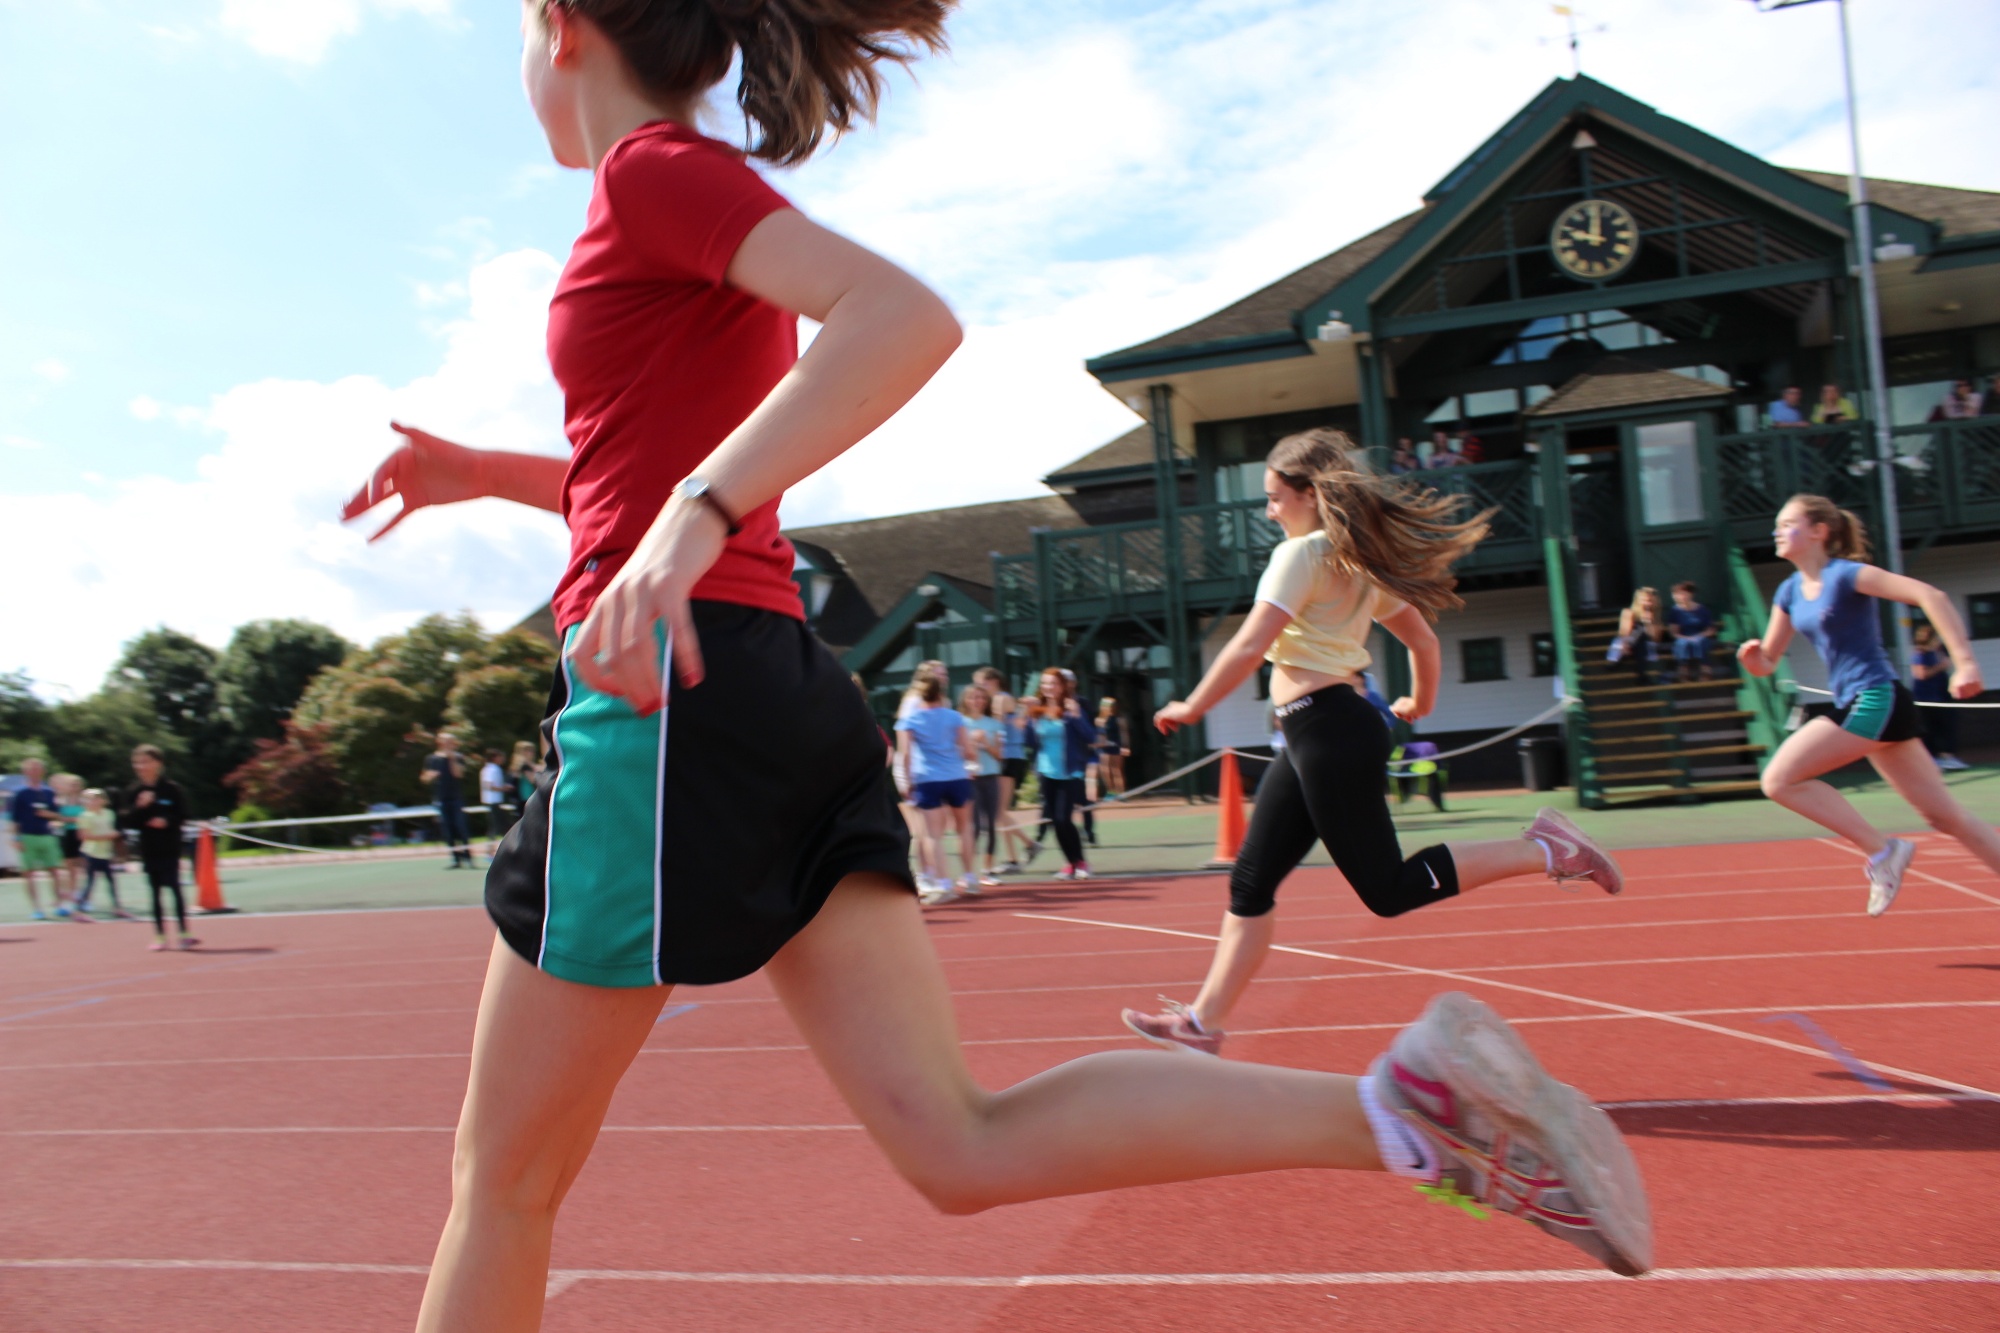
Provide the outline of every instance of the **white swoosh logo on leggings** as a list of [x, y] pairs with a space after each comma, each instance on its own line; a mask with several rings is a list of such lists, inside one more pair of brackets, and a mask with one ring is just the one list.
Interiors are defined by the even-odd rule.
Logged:
[[1430, 876], [1431, 882], [1432, 889], [1441, 889], [1441, 883], [1436, 875], [1434, 867], [1426, 863], [1425, 867]]

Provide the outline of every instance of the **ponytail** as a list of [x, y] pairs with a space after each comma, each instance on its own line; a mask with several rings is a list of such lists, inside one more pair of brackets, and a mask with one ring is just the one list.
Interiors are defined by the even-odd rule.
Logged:
[[1867, 561], [1871, 552], [1865, 523], [1858, 515], [1837, 505], [1827, 497], [1798, 493], [1785, 503], [1799, 507], [1809, 522], [1827, 526], [1826, 553], [1833, 558]]
[[1322, 529], [1332, 545], [1334, 563], [1345, 571], [1370, 582], [1434, 619], [1439, 611], [1462, 606], [1450, 567], [1487, 535], [1494, 508], [1462, 521], [1458, 517], [1465, 500], [1375, 473], [1362, 464], [1352, 440], [1341, 431], [1319, 428], [1282, 438], [1267, 457], [1266, 465], [1294, 490], [1314, 493]]
[[884, 86], [879, 63], [910, 64], [920, 49], [944, 50], [944, 19], [957, 0], [537, 0], [540, 12], [556, 7], [593, 21], [619, 50], [642, 85], [653, 93], [674, 96], [703, 93], [725, 78], [734, 56], [741, 54], [741, 73], [736, 99], [747, 120], [756, 123], [760, 136], [749, 155], [780, 165], [793, 165], [813, 155], [830, 127], [836, 137], [874, 116]]

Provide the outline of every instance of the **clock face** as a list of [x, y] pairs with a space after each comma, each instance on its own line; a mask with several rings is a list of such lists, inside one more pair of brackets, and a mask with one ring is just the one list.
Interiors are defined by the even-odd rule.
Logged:
[[1635, 260], [1639, 242], [1639, 228], [1628, 210], [1610, 200], [1592, 199], [1576, 203], [1558, 216], [1550, 232], [1550, 245], [1555, 261], [1565, 272], [1577, 278], [1596, 281], [1612, 278], [1623, 272]]

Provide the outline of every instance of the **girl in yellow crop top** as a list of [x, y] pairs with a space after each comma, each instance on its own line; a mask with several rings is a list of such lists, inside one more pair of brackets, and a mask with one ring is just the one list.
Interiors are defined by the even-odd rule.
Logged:
[[1361, 673], [1371, 662], [1365, 642], [1377, 622], [1409, 650], [1413, 690], [1390, 706], [1396, 717], [1412, 723], [1432, 712], [1438, 693], [1441, 652], [1429, 618], [1460, 604], [1450, 566], [1485, 536], [1487, 514], [1460, 520], [1456, 500], [1371, 472], [1350, 439], [1335, 430], [1314, 430], [1282, 439], [1269, 456], [1264, 479], [1268, 515], [1287, 537], [1273, 549], [1250, 614], [1187, 700], [1171, 702], [1154, 715], [1161, 732], [1195, 723], [1266, 661], [1272, 662], [1271, 693], [1285, 741], [1257, 790], [1252, 820], [1232, 872], [1220, 943], [1204, 985], [1192, 1005], [1172, 1003], [1160, 1014], [1124, 1013], [1128, 1026], [1156, 1044], [1217, 1051], [1223, 1022], [1259, 968], [1273, 939], [1276, 888], [1319, 840], [1325, 843], [1337, 866], [1372, 912], [1390, 917], [1503, 878], [1543, 871], [1555, 879], [1589, 878], [1613, 894], [1623, 886], [1617, 864], [1559, 813], [1545, 807], [1518, 840], [1437, 844], [1404, 859], [1387, 805], [1385, 777], [1393, 741], [1380, 715], [1364, 697]]

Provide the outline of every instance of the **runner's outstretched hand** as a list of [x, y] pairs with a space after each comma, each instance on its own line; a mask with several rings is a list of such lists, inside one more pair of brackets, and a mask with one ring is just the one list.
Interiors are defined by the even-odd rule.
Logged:
[[640, 716], [650, 715], [664, 706], [666, 687], [656, 625], [665, 628], [676, 672], [683, 685], [692, 687], [703, 679], [703, 664], [689, 605], [691, 589], [723, 553], [727, 525], [715, 507], [675, 496], [665, 507], [636, 550], [603, 591], [580, 626], [567, 654], [578, 674], [593, 690], [623, 698]]
[[1200, 720], [1200, 715], [1185, 702], [1176, 700], [1169, 703], [1154, 713], [1153, 722], [1157, 730], [1163, 735], [1169, 734], [1178, 727], [1189, 725]]
[[363, 486], [342, 506], [342, 521], [353, 521], [393, 495], [401, 496], [402, 508], [368, 539], [371, 543], [381, 539], [418, 509], [476, 498], [486, 493], [479, 487], [480, 452], [394, 421], [390, 427], [404, 437]]
[[1950, 678], [1949, 691], [1954, 699], [1963, 701], [1977, 698], [1984, 690], [1983, 680], [1979, 666], [1974, 662], [1968, 660], [1954, 670]]

